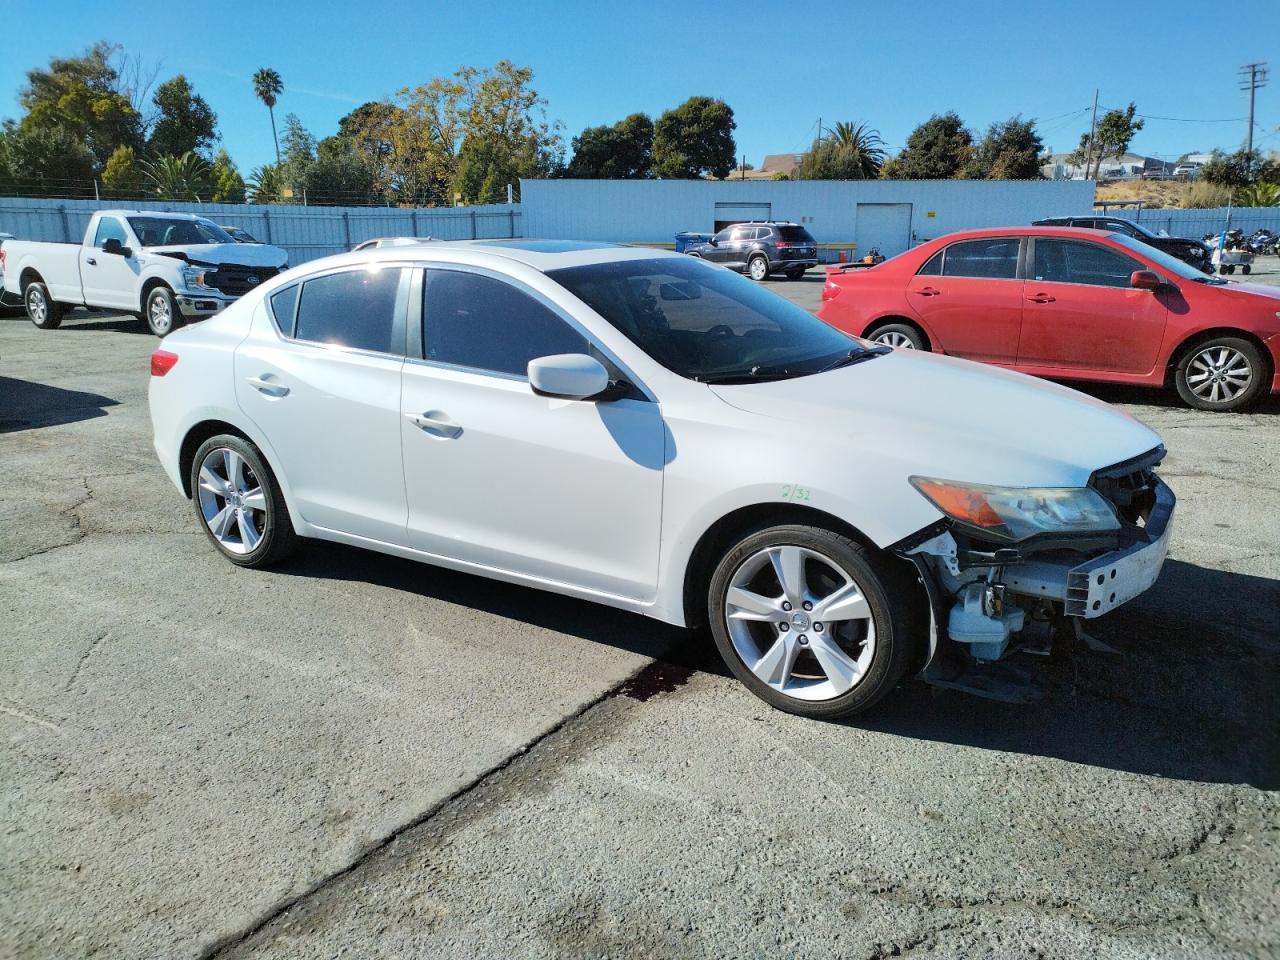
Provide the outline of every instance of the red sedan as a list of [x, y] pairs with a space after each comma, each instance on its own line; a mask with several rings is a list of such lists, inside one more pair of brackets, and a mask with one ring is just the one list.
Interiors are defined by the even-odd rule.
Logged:
[[1265, 393], [1280, 393], [1280, 288], [1217, 279], [1133, 238], [1115, 233], [1074, 228], [1018, 227], [967, 231], [938, 238], [871, 268], [829, 267], [819, 317], [839, 329], [899, 348], [925, 349], [999, 365], [1038, 376], [1176, 388], [1183, 401], [1197, 408], [1220, 411], [1241, 409]]

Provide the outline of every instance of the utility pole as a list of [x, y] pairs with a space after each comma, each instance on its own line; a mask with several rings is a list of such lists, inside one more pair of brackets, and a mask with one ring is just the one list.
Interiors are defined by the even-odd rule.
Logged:
[[823, 133], [823, 129], [822, 118], [819, 116], [817, 126], [817, 137], [818, 141], [821, 141]]
[[1240, 89], [1248, 92], [1249, 96], [1248, 125], [1246, 141], [1246, 154], [1251, 156], [1253, 148], [1255, 101], [1256, 90], [1266, 85], [1268, 74], [1268, 66], [1266, 62], [1254, 62], [1242, 66], [1239, 72], [1241, 76]]
[[1093, 106], [1092, 117], [1087, 149], [1085, 155], [1085, 179], [1090, 179], [1089, 172], [1094, 145], [1095, 134], [1096, 132], [1097, 108], [1099, 96], [1099, 90], [1095, 88], [1095, 95]]

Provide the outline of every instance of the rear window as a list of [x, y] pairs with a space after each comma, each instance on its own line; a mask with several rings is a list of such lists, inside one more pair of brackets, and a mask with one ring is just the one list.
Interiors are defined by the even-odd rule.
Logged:
[[319, 277], [303, 283], [297, 311], [294, 335], [296, 339], [384, 353], [403, 353], [403, 333], [395, 337], [398, 292], [401, 284], [401, 269], [368, 269], [343, 272]]
[[795, 226], [780, 226], [776, 228], [780, 239], [785, 241], [811, 243], [815, 242], [814, 238], [805, 227]]
[[995, 279], [1016, 279], [1020, 241], [1016, 238], [985, 238], [955, 243], [946, 248], [942, 268], [944, 276]]

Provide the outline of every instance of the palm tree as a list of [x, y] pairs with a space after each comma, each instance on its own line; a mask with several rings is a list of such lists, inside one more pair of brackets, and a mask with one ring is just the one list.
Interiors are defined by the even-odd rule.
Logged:
[[861, 170], [864, 178], [871, 179], [878, 176], [879, 170], [886, 158], [884, 143], [878, 132], [864, 123], [838, 122], [828, 139], [847, 162], [851, 162]]
[[274, 118], [274, 108], [283, 89], [282, 80], [278, 72], [271, 68], [261, 68], [254, 73], [253, 80], [254, 92], [258, 99], [268, 107], [270, 115], [278, 167], [280, 163], [280, 154]]
[[282, 190], [282, 185], [279, 167], [271, 165], [264, 165], [251, 172], [247, 185], [250, 202], [257, 204], [273, 203], [279, 201]]
[[160, 200], [200, 201], [202, 193], [206, 199], [211, 195], [210, 172], [209, 164], [200, 156], [189, 151], [180, 156], [167, 155], [156, 158], [153, 162], [141, 161], [140, 165], [151, 193]]

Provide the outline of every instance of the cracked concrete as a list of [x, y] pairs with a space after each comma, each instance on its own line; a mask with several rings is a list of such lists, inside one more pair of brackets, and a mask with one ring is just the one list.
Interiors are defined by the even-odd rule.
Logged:
[[[212, 555], [185, 502], [155, 465], [145, 411], [146, 357], [155, 342], [111, 318], [73, 315], [58, 333], [0, 321], [0, 561], [0, 661], [9, 680], [0, 703], [0, 957], [322, 957], [887, 956], [1254, 957], [1280, 953], [1280, 711], [1273, 691], [1280, 660], [1280, 492], [1275, 488], [1280, 406], [1215, 419], [1137, 391], [1097, 390], [1163, 432], [1180, 505], [1172, 557], [1156, 589], [1091, 628], [1118, 656], [1061, 652], [1049, 661], [1046, 700], [1016, 708], [910, 684], [862, 723], [816, 724], [771, 712], [725, 675], [703, 643], [637, 617], [352, 550], [315, 544], [278, 572], [241, 572]], [[813, 307], [820, 283], [775, 284], [775, 289]]]

